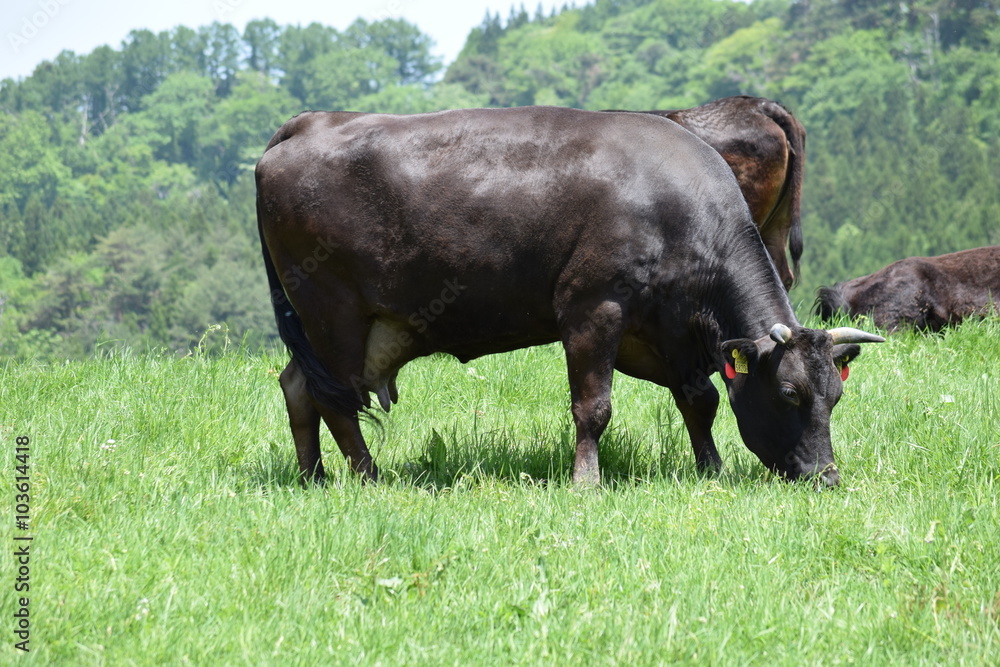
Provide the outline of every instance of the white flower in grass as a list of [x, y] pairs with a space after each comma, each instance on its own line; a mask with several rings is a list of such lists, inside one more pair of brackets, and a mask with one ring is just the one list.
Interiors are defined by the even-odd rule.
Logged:
[[135, 620], [139, 621], [143, 620], [148, 616], [150, 612], [149, 606], [149, 600], [146, 598], [142, 598], [139, 602], [137, 606], [137, 612], [135, 615]]

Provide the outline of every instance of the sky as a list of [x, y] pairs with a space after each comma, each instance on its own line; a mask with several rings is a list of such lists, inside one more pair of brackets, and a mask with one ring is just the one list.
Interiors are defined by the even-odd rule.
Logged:
[[[0, 79], [27, 77], [43, 60], [50, 60], [66, 49], [83, 55], [104, 44], [117, 48], [131, 30], [145, 28], [157, 32], [181, 25], [196, 28], [216, 21], [234, 24], [241, 32], [249, 20], [272, 17], [279, 25], [318, 22], [343, 30], [358, 17], [371, 21], [387, 18], [402, 18], [414, 24], [437, 43], [434, 52], [447, 65], [455, 59], [471, 29], [481, 23], [487, 10], [507, 18], [513, 5], [521, 6], [521, 1], [505, 0], [151, 0], [4, 0], [0, 13]], [[531, 15], [541, 3], [546, 14], [564, 4], [583, 6], [585, 0], [527, 0], [523, 4]]]

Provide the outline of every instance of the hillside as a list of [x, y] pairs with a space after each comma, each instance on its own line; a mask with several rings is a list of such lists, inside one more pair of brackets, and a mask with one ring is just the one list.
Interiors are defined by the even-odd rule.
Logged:
[[7, 356], [83, 357], [103, 345], [187, 351], [215, 323], [254, 348], [275, 338], [256, 238], [251, 169], [271, 134], [286, 118], [308, 107], [404, 113], [483, 105], [555, 104], [593, 109], [686, 107], [740, 92], [780, 99], [808, 128], [802, 275], [792, 299], [805, 311], [817, 286], [875, 270], [896, 258], [1000, 243], [1000, 26], [1000, 2], [928, 0], [909, 3], [761, 0], [746, 4], [729, 0], [603, 0], [548, 16], [513, 10], [506, 19], [490, 15], [469, 36], [463, 53], [446, 70], [430, 56], [429, 38], [404, 20], [358, 21], [343, 32], [322, 25], [282, 26], [266, 20], [251, 22], [243, 33], [226, 23], [164, 32], [134, 31], [123, 44], [81, 55], [65, 52], [24, 79], [0, 81], [0, 352]]

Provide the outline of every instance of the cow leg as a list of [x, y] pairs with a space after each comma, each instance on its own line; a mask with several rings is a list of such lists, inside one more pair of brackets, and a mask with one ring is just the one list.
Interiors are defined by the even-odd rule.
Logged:
[[300, 479], [304, 485], [311, 481], [322, 482], [325, 474], [321, 458], [319, 431], [320, 415], [307, 391], [305, 378], [293, 359], [278, 377], [284, 396], [294, 443], [299, 464]]
[[563, 343], [567, 358], [572, 407], [577, 439], [573, 478], [574, 485], [595, 486], [600, 484], [598, 453], [598, 441], [610, 421], [612, 415], [611, 396], [614, 363], [621, 336], [621, 315], [619, 304], [606, 303], [592, 311], [583, 313], [583, 318], [573, 322], [565, 322]]
[[358, 414], [348, 416], [337, 413], [324, 408], [320, 408], [323, 419], [352, 470], [362, 476], [364, 481], [377, 482], [378, 471], [360, 429]]
[[307, 391], [305, 377], [294, 361], [290, 361], [279, 378], [284, 395], [299, 465], [301, 480], [305, 484], [311, 481], [322, 482], [325, 476], [321, 455], [319, 433], [319, 423], [322, 418], [351, 468], [366, 479], [376, 482], [378, 472], [360, 429], [358, 415], [345, 416], [323, 407], [318, 407]]
[[722, 461], [713, 439], [711, 430], [719, 403], [719, 395], [714, 385], [709, 382], [691, 382], [680, 388], [670, 386], [671, 391], [684, 420], [693, 448], [698, 469], [704, 472], [720, 472], [722, 467]]
[[[301, 285], [296, 294], [305, 303], [330, 305], [324, 308], [316, 307], [303, 322], [304, 329], [315, 354], [331, 377], [343, 385], [358, 390], [365, 373], [365, 342], [368, 335], [369, 325], [358, 302], [358, 297], [353, 291], [336, 282], [320, 283], [318, 277]], [[377, 470], [360, 429], [358, 413], [345, 414], [313, 400], [313, 405], [326, 425], [352, 470], [370, 481], [377, 481]]]

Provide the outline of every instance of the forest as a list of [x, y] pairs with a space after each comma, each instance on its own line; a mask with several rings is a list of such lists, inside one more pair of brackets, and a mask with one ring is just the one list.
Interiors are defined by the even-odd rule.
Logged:
[[224, 23], [162, 31], [134, 30], [119, 46], [102, 46], [87, 54], [63, 53], [24, 78], [0, 83], [0, 356], [45, 359], [79, 358], [116, 348], [184, 354], [196, 346], [244, 345], [254, 349], [275, 343], [276, 333], [259, 251], [254, 208], [253, 168], [275, 128], [305, 108], [410, 113], [449, 108], [546, 104], [592, 109], [685, 108], [737, 93], [778, 99], [800, 119], [808, 131], [803, 213], [804, 252], [801, 275], [790, 296], [802, 316], [808, 312], [817, 286], [871, 272], [896, 259], [1000, 243], [1000, 5], [992, 0], [759, 0], [598, 0], [550, 14], [514, 6], [507, 17], [489, 13], [469, 35], [458, 59], [446, 67], [432, 55], [431, 39], [405, 20], [357, 21], [343, 31], [316, 23], [298, 27], [257, 19], [241, 30]]

